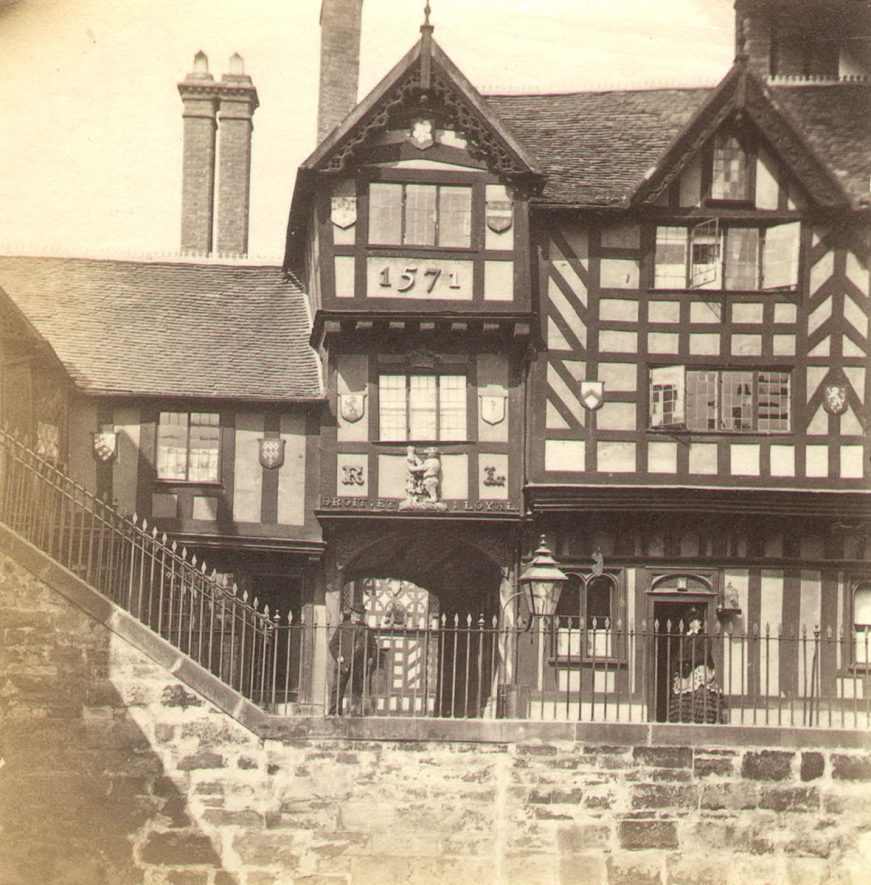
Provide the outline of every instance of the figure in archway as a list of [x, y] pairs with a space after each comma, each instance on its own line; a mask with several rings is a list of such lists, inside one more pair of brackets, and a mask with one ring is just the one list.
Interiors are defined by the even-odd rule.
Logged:
[[346, 614], [345, 618], [335, 631], [330, 643], [330, 652], [336, 664], [336, 679], [332, 694], [332, 702], [330, 708], [330, 715], [337, 715], [342, 711], [344, 696], [350, 680], [351, 686], [351, 702], [349, 711], [350, 715], [361, 715], [363, 711], [362, 706], [366, 683], [375, 667], [378, 656], [378, 645], [365, 620], [365, 608], [360, 604], [354, 604]]

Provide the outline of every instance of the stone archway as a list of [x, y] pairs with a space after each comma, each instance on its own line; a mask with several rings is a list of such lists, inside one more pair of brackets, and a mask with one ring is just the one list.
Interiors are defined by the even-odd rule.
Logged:
[[363, 604], [370, 629], [374, 632], [380, 649], [379, 662], [368, 683], [371, 700], [367, 711], [375, 715], [480, 716], [489, 702], [498, 640], [495, 625], [505, 570], [481, 547], [451, 531], [426, 528], [394, 529], [362, 544], [340, 571], [344, 605]]

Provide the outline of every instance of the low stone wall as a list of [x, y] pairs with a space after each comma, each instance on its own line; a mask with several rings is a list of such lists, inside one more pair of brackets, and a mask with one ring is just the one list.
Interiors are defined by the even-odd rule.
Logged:
[[417, 740], [388, 740], [384, 734], [410, 733], [409, 722], [296, 722], [292, 733], [262, 739], [0, 552], [0, 769], [0, 884], [23, 883], [321, 883], [664, 883], [865, 882], [871, 853], [871, 753], [860, 746], [868, 737], [817, 732], [791, 733], [777, 749], [752, 745], [767, 732], [680, 727], [580, 726], [567, 741], [564, 731], [528, 723], [450, 724], [466, 740], [432, 740], [447, 724], [416, 725]]

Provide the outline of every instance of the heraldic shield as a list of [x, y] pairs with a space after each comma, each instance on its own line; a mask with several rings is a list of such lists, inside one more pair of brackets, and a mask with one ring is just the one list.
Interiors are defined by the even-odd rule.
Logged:
[[482, 395], [480, 398], [480, 405], [481, 419], [491, 425], [498, 425], [505, 419], [506, 395]]
[[589, 410], [595, 410], [601, 407], [604, 401], [604, 382], [600, 381], [582, 381], [580, 385], [580, 396], [582, 405]]
[[356, 197], [352, 196], [333, 196], [331, 203], [331, 220], [334, 225], [342, 229], [346, 229], [354, 225], [357, 219], [357, 206]]
[[97, 431], [92, 433], [94, 455], [100, 462], [105, 463], [112, 461], [116, 457], [117, 451], [117, 440], [118, 434], [114, 431]]
[[495, 233], [500, 234], [505, 232], [511, 228], [513, 221], [513, 209], [511, 201], [492, 200], [488, 200], [486, 208], [486, 218], [487, 226]]
[[340, 413], [343, 420], [350, 423], [355, 423], [361, 419], [365, 413], [365, 393], [347, 393], [343, 394], [339, 394], [339, 401]]
[[846, 386], [841, 384], [826, 384], [824, 391], [824, 407], [827, 412], [833, 415], [839, 415], [844, 413], [847, 408], [847, 393]]
[[277, 468], [283, 465], [285, 457], [285, 440], [272, 438], [262, 438], [258, 440], [259, 446], [259, 459], [260, 463], [264, 468], [271, 469]]

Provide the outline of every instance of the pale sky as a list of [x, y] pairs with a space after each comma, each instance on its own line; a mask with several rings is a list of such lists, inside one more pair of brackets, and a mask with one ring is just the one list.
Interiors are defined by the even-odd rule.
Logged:
[[[260, 106], [254, 117], [250, 255], [280, 261], [296, 168], [314, 147], [319, 39], [319, 0], [0, 0], [0, 254], [117, 256], [178, 253], [179, 240], [182, 120], [176, 85], [191, 68], [193, 53], [202, 48], [216, 79], [227, 70], [229, 55], [240, 51], [259, 94]], [[436, 41], [482, 92], [533, 92], [668, 85], [713, 85], [727, 72], [733, 58], [733, 0], [430, 0]], [[364, 95], [418, 39], [424, 0], [364, 0], [360, 96]]]

